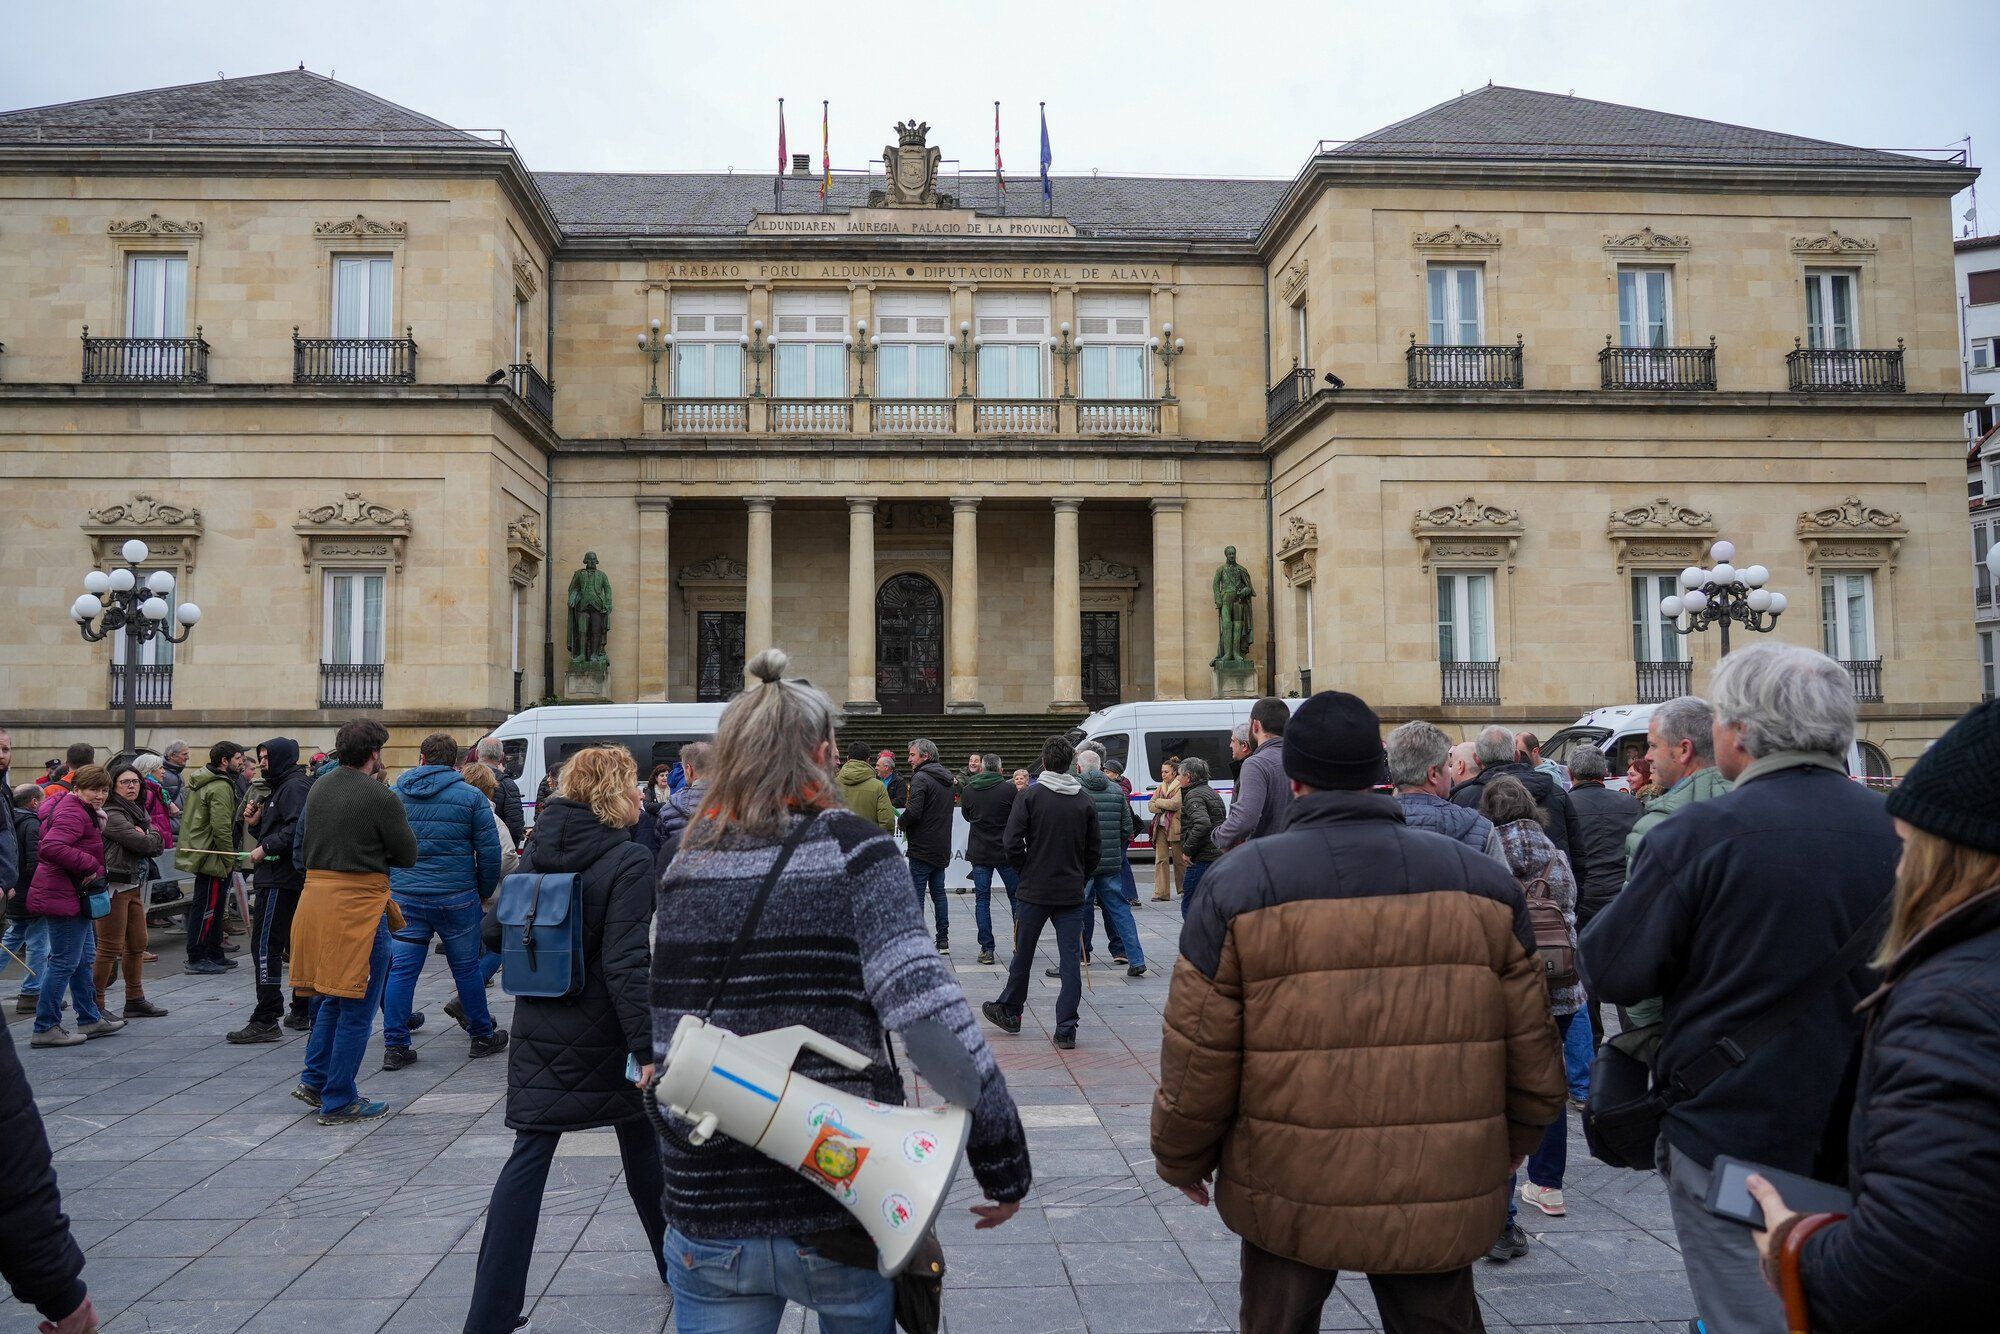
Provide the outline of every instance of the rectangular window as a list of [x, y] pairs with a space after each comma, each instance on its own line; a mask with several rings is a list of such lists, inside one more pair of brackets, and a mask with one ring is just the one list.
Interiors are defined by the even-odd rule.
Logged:
[[1967, 273], [1967, 304], [1976, 305], [2000, 303], [2000, 268]]
[[184, 254], [131, 255], [128, 263], [126, 336], [134, 338], [187, 338], [187, 299], [188, 257]]
[[1686, 642], [1674, 629], [1672, 621], [1660, 615], [1659, 606], [1662, 598], [1679, 593], [1679, 573], [1644, 573], [1631, 576], [1632, 642], [1635, 662], [1676, 663], [1687, 661]]
[[976, 296], [974, 330], [978, 367], [978, 395], [988, 399], [1040, 399], [1050, 396], [1046, 351], [1051, 327], [1050, 298], [1044, 293], [981, 293]]
[[380, 665], [383, 661], [383, 631], [385, 572], [378, 570], [328, 571], [325, 577], [323, 616], [323, 662], [336, 665]]
[[522, 669], [521, 646], [521, 637], [524, 589], [518, 585], [512, 585], [512, 592], [510, 600], [510, 670], [519, 673]]
[[1971, 370], [1990, 370], [2000, 363], [2000, 339], [1984, 338], [1972, 340], [1969, 346]]
[[1821, 596], [1823, 652], [1841, 661], [1868, 661], [1876, 658], [1873, 622], [1873, 572], [1831, 572], [1822, 575]]
[[1628, 348], [1662, 348], [1671, 345], [1672, 334], [1670, 310], [1671, 270], [1666, 268], [1624, 266], [1618, 272], [1619, 322], [1619, 345]]
[[1147, 296], [1104, 295], [1078, 297], [1080, 398], [1089, 399], [1145, 399], [1150, 397], [1150, 357], [1147, 341], [1150, 335], [1150, 306]]
[[950, 325], [949, 294], [944, 292], [881, 294], [876, 303], [876, 336], [881, 341], [876, 351], [876, 395], [886, 399], [941, 399], [950, 397]]
[[1852, 270], [1807, 270], [1805, 276], [1807, 303], [1807, 345], [1812, 349], [1851, 350], [1858, 346], [1858, 330], [1856, 318], [1856, 292], [1858, 275]]
[[1292, 316], [1293, 368], [1310, 368], [1312, 364], [1310, 352], [1308, 310], [1307, 301], [1303, 297], [1291, 307]]
[[1439, 662], [1496, 662], [1492, 628], [1493, 618], [1493, 573], [1488, 571], [1439, 572], [1437, 581]]
[[1438, 346], [1467, 346], [1483, 344], [1483, 266], [1432, 264], [1427, 271], [1430, 344]]
[[1990, 524], [1983, 522], [1972, 523], [1972, 539], [1976, 601], [1981, 605], [1990, 604], [1994, 598], [1992, 574], [1985, 560], [1986, 554], [1993, 542], [2000, 541], [2000, 520]]
[[512, 360], [513, 364], [519, 364], [523, 362], [524, 345], [523, 341], [527, 307], [527, 300], [517, 297], [514, 303], [512, 339], [513, 355]]
[[1986, 631], [1979, 633], [1980, 656], [1983, 700], [1993, 700], [1996, 696], [1996, 665], [1996, 640], [2000, 640], [2000, 633]]
[[334, 261], [334, 287], [332, 336], [336, 338], [393, 338], [393, 259], [389, 255], [336, 257]]
[[679, 398], [735, 398], [744, 395], [743, 352], [748, 324], [746, 293], [698, 291], [675, 293], [672, 304], [673, 368], [672, 393]]
[[803, 292], [776, 293], [773, 305], [776, 327], [774, 372], [776, 395], [785, 398], [838, 398], [847, 397], [847, 339], [849, 299], [845, 292]]

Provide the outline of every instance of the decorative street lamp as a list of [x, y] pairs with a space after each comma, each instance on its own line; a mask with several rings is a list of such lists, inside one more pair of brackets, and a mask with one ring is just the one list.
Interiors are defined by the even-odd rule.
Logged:
[[1052, 345], [1053, 356], [1063, 365], [1063, 381], [1062, 398], [1066, 400], [1071, 398], [1070, 365], [1082, 347], [1080, 341], [1073, 340], [1069, 322], [1065, 321], [1060, 324], [1060, 337]]
[[658, 367], [671, 343], [671, 336], [663, 331], [659, 318], [653, 318], [649, 330], [637, 334], [637, 346], [651, 361], [651, 378], [646, 398], [657, 399], [661, 397], [658, 387]]
[[1710, 554], [1715, 563], [1711, 569], [1691, 565], [1680, 574], [1681, 593], [1660, 599], [1659, 614], [1670, 622], [1675, 632], [1684, 636], [1716, 625], [1720, 626], [1721, 655], [1730, 652], [1730, 623], [1736, 622], [1757, 633], [1770, 633], [1789, 603], [1786, 595], [1765, 588], [1770, 572], [1760, 564], [1738, 570], [1732, 563], [1737, 553], [1732, 543], [1723, 539], [1712, 544]]
[[1185, 341], [1172, 336], [1174, 327], [1170, 322], [1161, 326], [1164, 337], [1156, 336], [1148, 340], [1148, 347], [1161, 358], [1165, 372], [1165, 391], [1163, 397], [1165, 401], [1175, 401], [1172, 381], [1173, 363], [1185, 350]]
[[744, 346], [753, 363], [755, 370], [755, 383], [751, 397], [761, 399], [763, 395], [761, 378], [762, 364], [769, 352], [769, 345], [766, 340], [763, 321], [753, 321], [751, 337], [744, 342]]
[[969, 321], [961, 321], [958, 333], [947, 339], [947, 345], [956, 351], [961, 362], [961, 385], [960, 398], [967, 398], [971, 397], [969, 384], [971, 363], [974, 353], [973, 342], [970, 337], [971, 327]]
[[856, 322], [856, 335], [843, 340], [846, 347], [856, 358], [859, 370], [857, 398], [869, 398], [867, 368], [869, 359], [880, 346], [879, 337], [872, 339], [868, 336], [867, 321], [863, 319]]
[[140, 647], [157, 636], [172, 644], [184, 643], [201, 614], [197, 605], [188, 602], [171, 609], [167, 599], [175, 589], [174, 575], [164, 570], [154, 571], [140, 583], [138, 567], [149, 557], [149, 547], [137, 538], [124, 542], [121, 552], [128, 568], [89, 571], [83, 581], [86, 592], [73, 603], [70, 612], [86, 641], [96, 643], [122, 631], [124, 637], [123, 722], [125, 754], [134, 754], [136, 747], [137, 668]]

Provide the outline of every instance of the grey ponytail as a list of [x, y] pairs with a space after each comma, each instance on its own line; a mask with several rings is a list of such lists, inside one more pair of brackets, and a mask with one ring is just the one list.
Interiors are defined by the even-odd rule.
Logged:
[[[709, 762], [701, 771], [706, 788], [702, 808], [683, 838], [684, 848], [711, 848], [729, 833], [756, 838], [779, 838], [794, 813], [812, 813], [838, 803], [831, 767], [839, 761], [835, 743], [836, 708], [825, 692], [805, 681], [784, 677], [790, 659], [783, 650], [772, 646], [756, 654], [746, 666], [747, 688], [726, 706], [718, 725]], [[822, 763], [821, 746], [831, 761]]]

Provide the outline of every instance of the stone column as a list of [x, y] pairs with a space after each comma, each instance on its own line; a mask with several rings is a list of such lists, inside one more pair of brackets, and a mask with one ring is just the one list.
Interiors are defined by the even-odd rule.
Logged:
[[746, 661], [773, 645], [772, 610], [772, 521], [774, 498], [769, 496], [745, 496], [748, 513], [745, 597], [745, 643]]
[[979, 698], [978, 626], [979, 604], [979, 577], [977, 538], [977, 513], [979, 502], [977, 497], [953, 497], [950, 502], [953, 510], [951, 619], [949, 640], [948, 683], [946, 707], [947, 713], [984, 713], [985, 707]]
[[672, 499], [662, 496], [638, 497], [639, 523], [637, 594], [633, 610], [637, 629], [635, 658], [637, 697], [640, 701], [665, 701], [669, 698], [671, 617], [671, 566], [669, 556], [669, 524]]
[[1056, 498], [1053, 502], [1055, 517], [1053, 552], [1052, 700], [1050, 712], [1085, 712], [1081, 695], [1080, 563], [1078, 513], [1082, 501], [1074, 498]]
[[1179, 499], [1156, 499], [1150, 504], [1153, 516], [1153, 539], [1152, 582], [1155, 680], [1153, 696], [1157, 699], [1187, 699], [1186, 660], [1186, 577], [1183, 541], [1183, 501]]
[[848, 591], [848, 689], [844, 710], [850, 714], [875, 714], [881, 712], [876, 696], [876, 625], [875, 618], [876, 572], [874, 537], [877, 499], [870, 497], [850, 497], [847, 502], [850, 513]]

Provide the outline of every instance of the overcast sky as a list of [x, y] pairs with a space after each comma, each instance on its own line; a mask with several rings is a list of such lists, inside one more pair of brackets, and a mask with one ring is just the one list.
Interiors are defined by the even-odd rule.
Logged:
[[[986, 0], [985, 4], [634, 0], [422, 0], [95, 6], [16, 0], [0, 50], [0, 109], [295, 67], [299, 63], [463, 128], [504, 128], [535, 170], [770, 170], [776, 156], [776, 98], [786, 97], [791, 149], [818, 154], [820, 99], [830, 99], [834, 166], [867, 167], [906, 116], [930, 121], [932, 142], [968, 170], [990, 168], [993, 100], [1003, 102], [1003, 147], [1010, 174], [1036, 168], [1036, 102], [1047, 101], [1056, 170], [1284, 177], [1294, 174], [1318, 140], [1356, 137], [1489, 81], [1619, 102], [1870, 147], [1941, 149], [1971, 136], [1974, 166], [2000, 162], [2000, 3], [1995, 0], [1817, 0], [1807, 5], [1741, 0], [1633, 6], [1596, 0], [1483, 0], [1447, 7], [1335, 0], [1298, 4], [1096, 0]], [[2000, 231], [2000, 178], [1990, 178], [1981, 230]]]

